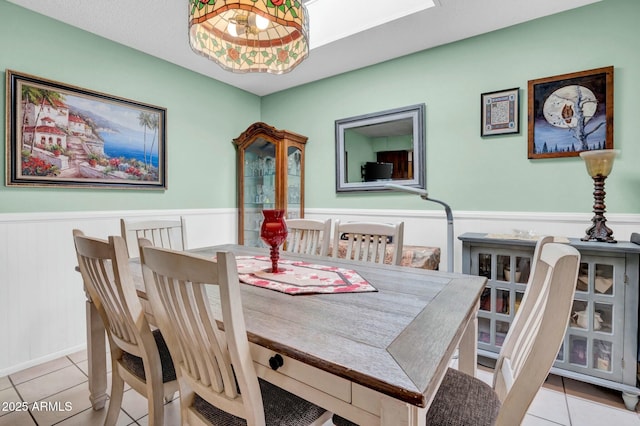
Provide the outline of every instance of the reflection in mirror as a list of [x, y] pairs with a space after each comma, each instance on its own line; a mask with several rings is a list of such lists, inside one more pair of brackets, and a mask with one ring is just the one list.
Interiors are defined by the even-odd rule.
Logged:
[[338, 120], [336, 122], [336, 192], [376, 190], [383, 190], [385, 183], [390, 182], [425, 189], [424, 148], [424, 103], [407, 107]]

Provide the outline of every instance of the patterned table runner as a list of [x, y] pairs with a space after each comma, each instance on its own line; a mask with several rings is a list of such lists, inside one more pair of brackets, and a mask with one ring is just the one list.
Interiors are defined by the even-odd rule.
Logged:
[[378, 291], [355, 271], [347, 269], [322, 265], [318, 265], [300, 261], [279, 260], [278, 265], [283, 271], [276, 273], [264, 272], [272, 267], [269, 257], [263, 256], [237, 256], [236, 259], [240, 281], [247, 284], [270, 289], [293, 295], [306, 294], [364, 292], [373, 292]]

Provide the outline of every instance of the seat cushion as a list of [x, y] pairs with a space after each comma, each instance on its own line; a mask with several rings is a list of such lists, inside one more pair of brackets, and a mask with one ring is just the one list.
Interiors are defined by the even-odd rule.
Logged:
[[[258, 378], [262, 396], [265, 415], [266, 425], [281, 426], [297, 426], [310, 424], [321, 417], [325, 412], [325, 410], [264, 380]], [[234, 416], [217, 408], [206, 401], [196, 394], [193, 404], [193, 408], [207, 420], [211, 424], [217, 426], [244, 426], [247, 424], [244, 419]]]
[[[165, 383], [176, 380], [176, 373], [167, 345], [159, 329], [155, 329], [153, 334], [159, 353], [162, 369], [162, 377], [163, 383]], [[121, 362], [124, 367], [133, 374], [141, 379], [146, 381], [146, 378], [142, 358], [124, 351]]]
[[445, 426], [455, 426], [470, 425], [479, 426], [495, 424], [501, 404], [497, 395], [489, 385], [476, 378], [450, 368], [447, 372], [430, 408], [427, 413], [426, 425]]
[[[453, 369], [448, 369], [435, 397], [427, 413], [426, 424], [430, 426], [486, 426], [495, 424], [496, 419], [501, 405], [497, 395], [490, 386], [478, 379]], [[337, 426], [356, 426], [355, 424], [334, 414], [333, 423]]]

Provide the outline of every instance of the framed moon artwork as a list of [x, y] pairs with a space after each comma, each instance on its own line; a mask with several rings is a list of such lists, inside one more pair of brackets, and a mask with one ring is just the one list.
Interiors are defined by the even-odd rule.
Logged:
[[534, 159], [578, 156], [583, 151], [613, 148], [613, 114], [614, 66], [600, 68], [528, 81], [528, 159]]

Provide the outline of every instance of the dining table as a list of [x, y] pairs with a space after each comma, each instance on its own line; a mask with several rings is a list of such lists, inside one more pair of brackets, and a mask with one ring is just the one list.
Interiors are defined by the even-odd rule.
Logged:
[[[294, 295], [241, 282], [241, 296], [251, 353], [258, 376], [358, 424], [365, 425], [425, 425], [427, 411], [454, 356], [458, 353], [458, 369], [468, 374], [476, 375], [477, 310], [487, 278], [384, 264], [376, 264], [338, 258], [282, 253], [282, 262], [301, 262], [355, 272], [373, 287], [373, 291]], [[95, 409], [104, 408], [107, 384], [105, 328], [92, 302], [89, 298], [86, 303], [90, 401]], [[268, 256], [267, 249], [228, 244], [187, 250], [194, 254], [213, 258], [220, 251], [232, 252], [237, 258], [251, 256]], [[139, 258], [131, 258], [130, 263], [132, 275], [148, 318], [153, 322], [153, 309], [146, 297]], [[214, 285], [208, 294], [214, 316], [222, 328], [220, 302]]]

